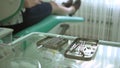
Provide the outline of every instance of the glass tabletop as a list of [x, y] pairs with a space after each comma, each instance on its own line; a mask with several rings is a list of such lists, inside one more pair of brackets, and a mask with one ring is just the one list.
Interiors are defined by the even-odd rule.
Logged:
[[[116, 46], [106, 45], [102, 44], [98, 44], [98, 49], [96, 53], [95, 57], [94, 57], [90, 60], [89, 61], [79, 60], [72, 59], [64, 57], [61, 53], [49, 50], [43, 49], [44, 50], [40, 50], [41, 54], [42, 54], [41, 58], [45, 58], [41, 60], [46, 62], [45, 63], [47, 62], [50, 65], [54, 67], [61, 68], [120, 68], [120, 63], [119, 65], [120, 61], [120, 54], [119, 56], [120, 47]], [[43, 64], [43, 68], [44, 68], [48, 65]], [[44, 55], [42, 53], [43, 51]]]
[[[24, 49], [27, 49], [23, 52], [23, 56], [26, 57], [34, 58], [40, 61], [41, 65], [41, 68], [120, 68], [120, 57], [119, 53], [120, 49], [120, 44], [119, 42], [105, 41], [99, 40], [98, 47], [97, 51], [95, 55], [91, 60], [87, 61], [83, 60], [79, 60], [67, 58], [64, 55], [64, 51], [62, 51], [66, 49], [66, 47], [64, 47], [64, 46], [68, 46], [67, 45], [72, 43], [73, 39], [75, 39], [75, 37], [60, 36], [59, 34], [59, 38], [60, 37], [68, 38], [69, 39], [68, 43], [65, 44], [61, 50], [61, 51], [50, 49], [49, 48], [41, 47], [38, 48], [36, 44], [37, 41], [43, 38], [49, 34], [41, 34], [35, 33], [31, 35], [27, 35], [24, 37], [19, 39], [12, 43], [16, 45], [18, 42], [19, 44], [17, 45], [26, 45], [27, 47], [27, 45], [29, 46]], [[50, 35], [53, 36], [55, 35]], [[36, 39], [39, 38], [38, 40]], [[20, 41], [21, 40], [23, 41]]]

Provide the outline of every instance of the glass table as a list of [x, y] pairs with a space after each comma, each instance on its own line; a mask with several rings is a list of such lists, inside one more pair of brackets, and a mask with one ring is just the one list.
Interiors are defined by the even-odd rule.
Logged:
[[[22, 53], [22, 56], [27, 57], [28, 57], [39, 60], [41, 64], [41, 67], [44, 68], [120, 68], [120, 57], [119, 53], [120, 49], [120, 43], [118, 42], [105, 41], [99, 40], [98, 47], [98, 49], [96, 53], [95, 57], [94, 57], [90, 60], [89, 61], [79, 60], [72, 59], [64, 57], [63, 53], [64, 49], [64, 48], [59, 51], [43, 47], [39, 47], [39, 49], [36, 45], [36, 42], [41, 38], [47, 35], [60, 36], [65, 37], [63, 38], [68, 38], [69, 40], [69, 41], [65, 46], [69, 44], [70, 44], [71, 41], [77, 37], [67, 36], [60, 35], [54, 34], [45, 33], [41, 33], [37, 32], [39, 33], [32, 33], [16, 40], [9, 45], [18, 46], [24, 45], [24, 50], [21, 50]], [[21, 51], [19, 49], [15, 49], [17, 50]], [[19, 54], [19, 52], [16, 53]]]

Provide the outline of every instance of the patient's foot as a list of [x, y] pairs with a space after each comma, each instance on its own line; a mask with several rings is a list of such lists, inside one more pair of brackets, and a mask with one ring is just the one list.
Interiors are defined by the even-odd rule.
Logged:
[[68, 0], [66, 3], [64, 2], [61, 4], [66, 7], [70, 7], [72, 5], [73, 1], [74, 0]]
[[69, 15], [69, 16], [73, 16], [78, 9], [79, 9], [81, 4], [81, 0], [77, 0], [71, 5], [74, 6], [75, 10], [75, 12], [70, 14]]

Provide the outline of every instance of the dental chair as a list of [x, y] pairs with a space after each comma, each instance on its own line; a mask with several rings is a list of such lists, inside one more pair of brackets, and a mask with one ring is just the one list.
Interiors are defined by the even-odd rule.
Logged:
[[[32, 32], [48, 32], [54, 27], [58, 24], [64, 22], [82, 22], [85, 20], [81, 17], [77, 17], [63, 16], [59, 16], [51, 15], [47, 17], [43, 20], [32, 26], [25, 29], [21, 31], [14, 35], [17, 36], [19, 36], [17, 37], [25, 35]], [[18, 10], [19, 12], [22, 8], [23, 4], [23, 0], [18, 0], [14, 1], [14, 0], [13, 1], [9, 0], [10, 1], [6, 0], [8, 1], [5, 0], [1, 0], [4, 2], [5, 2], [9, 3], [8, 2], [12, 3], [16, 3], [11, 5], [12, 4], [8, 4], [8, 6], [7, 6], [3, 4], [0, 6], [4, 6], [2, 7], [0, 7], [1, 8], [8, 8], [9, 7], [13, 9], [11, 10], [12, 9], [7, 10], [9, 9], [1, 9], [4, 11], [2, 13], [3, 17], [2, 15], [0, 21], [3, 21], [8, 20], [18, 13]], [[14, 8], [14, 12], [13, 10]], [[17, 4], [18, 3], [20, 4]], [[18, 6], [15, 6], [16, 5]], [[5, 11], [7, 12], [4, 12]]]
[[48, 32], [58, 24], [64, 22], [82, 22], [85, 20], [81, 17], [75, 17], [63, 16], [59, 16], [51, 15], [47, 17], [43, 20], [34, 25], [23, 30], [17, 33], [16, 36], [20, 36], [33, 32]]

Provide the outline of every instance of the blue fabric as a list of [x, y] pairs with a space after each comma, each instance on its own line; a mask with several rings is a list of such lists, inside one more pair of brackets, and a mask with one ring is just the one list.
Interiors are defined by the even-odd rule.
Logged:
[[35, 6], [31, 8], [26, 8], [26, 10], [23, 14], [23, 23], [18, 24], [14, 25], [4, 26], [0, 26], [1, 27], [5, 27], [14, 29], [14, 32], [13, 33], [15, 34], [20, 31], [35, 24], [39, 22], [51, 14], [52, 10], [52, 8], [51, 4], [46, 2], [42, 2], [42, 3]]
[[52, 8], [51, 4], [46, 2], [42, 2], [42, 3], [35, 6], [31, 8], [26, 8], [26, 12], [22, 14], [24, 15], [23, 16], [24, 22], [31, 24], [34, 23], [38, 23], [39, 22], [47, 16], [51, 14], [52, 10]]

